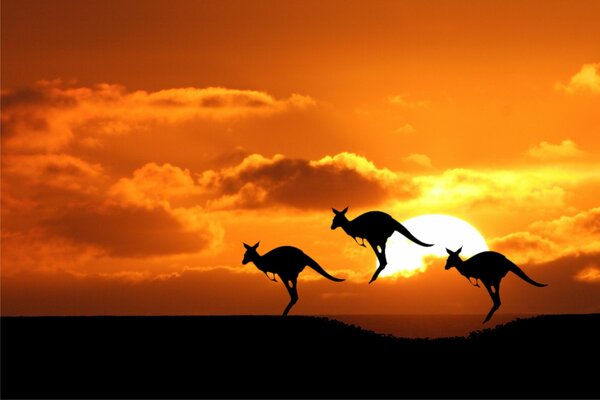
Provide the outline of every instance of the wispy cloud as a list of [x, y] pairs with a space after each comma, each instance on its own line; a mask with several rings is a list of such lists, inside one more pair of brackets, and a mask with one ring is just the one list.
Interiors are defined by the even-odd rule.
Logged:
[[593, 283], [600, 283], [600, 269], [596, 266], [590, 266], [581, 270], [575, 275], [575, 279], [579, 281]]
[[433, 167], [430, 157], [424, 154], [417, 153], [413, 153], [405, 157], [403, 160], [408, 163], [420, 167], [428, 169]]
[[534, 158], [542, 160], [553, 160], [573, 158], [577, 158], [583, 156], [585, 153], [581, 150], [578, 147], [573, 141], [567, 139], [558, 144], [554, 144], [544, 141], [529, 149], [528, 155]]
[[198, 88], [193, 87], [168, 89], [152, 92], [140, 90], [130, 92], [123, 86], [112, 84], [100, 84], [93, 87], [74, 87], [66, 85], [60, 81], [44, 81], [34, 87], [18, 90], [3, 90], [2, 95], [3, 108], [2, 117], [4, 144], [13, 149], [55, 151], [62, 149], [75, 140], [87, 146], [98, 146], [98, 137], [104, 135], [117, 135], [146, 129], [152, 124], [171, 124], [194, 119], [224, 119], [253, 116], [264, 116], [295, 109], [302, 109], [313, 106], [317, 103], [308, 96], [293, 94], [288, 99], [277, 99], [265, 92], [218, 87]]
[[570, 79], [566, 84], [559, 82], [555, 84], [555, 89], [568, 94], [589, 93], [600, 93], [600, 63], [592, 63], [590, 64], [584, 64], [578, 72], [570, 78]]
[[[589, 243], [596, 242], [596, 246], [600, 249], [600, 207], [596, 207], [591, 209], [579, 212], [573, 215], [568, 215], [549, 221], [539, 221], [532, 224], [532, 228], [556, 240], [576, 240], [584, 235], [584, 237], [592, 235], [595, 239]], [[585, 245], [585, 242], [580, 243]]]
[[416, 100], [410, 99], [408, 94], [402, 93], [403, 94], [393, 95], [388, 97], [388, 103], [397, 106], [410, 109], [427, 107], [432, 103], [427, 100]]
[[536, 263], [547, 262], [560, 258], [583, 254], [594, 254], [600, 252], [600, 208], [594, 208], [582, 211], [570, 216], [565, 216], [549, 220], [541, 220], [531, 223], [527, 231], [516, 232], [500, 237], [490, 240], [490, 247], [499, 251], [514, 254], [515, 259], [521, 262]]
[[5, 174], [24, 180], [30, 185], [41, 186], [39, 185], [49, 186], [72, 191], [90, 192], [99, 189], [94, 185], [95, 181], [104, 176], [103, 167], [99, 164], [92, 164], [76, 157], [65, 154], [35, 154], [33, 155], [8, 155], [3, 158], [2, 163]]
[[415, 127], [412, 125], [408, 123], [405, 124], [395, 129], [394, 132], [398, 134], [407, 135], [415, 133], [417, 131]]

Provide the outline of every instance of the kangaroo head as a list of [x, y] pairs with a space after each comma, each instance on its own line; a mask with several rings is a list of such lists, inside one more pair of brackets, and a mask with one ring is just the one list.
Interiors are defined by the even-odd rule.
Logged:
[[242, 264], [245, 265], [249, 262], [252, 262], [259, 258], [259, 255], [256, 249], [258, 248], [260, 241], [253, 246], [248, 245], [244, 242], [243, 244], [246, 250], [243, 257]]
[[332, 209], [334, 216], [331, 227], [332, 231], [333, 230], [344, 225], [348, 220], [346, 216], [345, 215], [348, 210], [347, 206], [344, 210], [340, 211], [337, 210], [333, 208]]
[[445, 270], [447, 270], [453, 267], [454, 267], [458, 266], [456, 265], [462, 262], [462, 261], [459, 256], [460, 251], [461, 253], [462, 247], [457, 250], [457, 251], [453, 252], [450, 250], [446, 248], [446, 250], [449, 256], [448, 255], [447, 261], [445, 266]]

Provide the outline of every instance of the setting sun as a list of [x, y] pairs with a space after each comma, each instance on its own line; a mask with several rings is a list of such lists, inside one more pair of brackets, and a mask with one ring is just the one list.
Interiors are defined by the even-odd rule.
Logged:
[[409, 277], [419, 272], [423, 272], [427, 267], [427, 257], [447, 257], [446, 249], [455, 250], [463, 246], [461, 254], [468, 257], [483, 251], [487, 251], [488, 247], [484, 238], [474, 227], [467, 222], [453, 216], [437, 214], [427, 214], [411, 218], [401, 223], [416, 236], [426, 242], [435, 244], [431, 247], [417, 246], [400, 234], [394, 233], [389, 239], [386, 250], [388, 261], [388, 265], [381, 274], [381, 276], [396, 276]]

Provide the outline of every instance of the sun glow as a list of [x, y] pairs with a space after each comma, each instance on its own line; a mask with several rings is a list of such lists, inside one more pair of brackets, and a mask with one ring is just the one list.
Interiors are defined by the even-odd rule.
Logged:
[[446, 248], [453, 250], [462, 247], [461, 256], [468, 257], [489, 249], [483, 237], [473, 226], [461, 219], [447, 215], [437, 214], [426, 214], [409, 219], [401, 223], [416, 237], [423, 242], [435, 244], [431, 247], [422, 247], [412, 242], [397, 232], [392, 235], [387, 242], [386, 253], [388, 264], [380, 276], [385, 277], [394, 276], [410, 277], [420, 272], [424, 272], [427, 266], [426, 259], [430, 257], [447, 257]]

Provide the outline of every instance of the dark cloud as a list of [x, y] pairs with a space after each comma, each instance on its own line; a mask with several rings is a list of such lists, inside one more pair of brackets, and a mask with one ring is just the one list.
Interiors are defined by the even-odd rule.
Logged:
[[519, 256], [533, 259], [542, 257], [546, 257], [553, 252], [556, 251], [558, 246], [552, 241], [547, 238], [528, 232], [516, 232], [497, 238], [490, 240], [490, 247], [496, 251], [506, 254], [518, 254]]
[[78, 103], [76, 99], [63, 93], [53, 91], [51, 87], [44, 85], [37, 85], [39, 86], [4, 91], [1, 96], [2, 106], [5, 111], [11, 111], [15, 109], [32, 107], [61, 108], [75, 107]]
[[600, 208], [594, 208], [596, 209], [589, 210], [586, 215], [582, 216], [581, 220], [577, 221], [585, 231], [589, 232], [593, 234], [600, 234]]
[[[573, 278], [578, 271], [590, 265], [600, 265], [600, 252], [578, 252], [560, 257], [547, 262], [527, 265], [532, 268], [533, 268], [548, 276], [550, 280], [560, 279], [567, 277]], [[599, 301], [600, 299], [600, 291], [598, 294]], [[597, 304], [600, 306], [600, 300]]]
[[[559, 313], [582, 312], [600, 312], [600, 290], [598, 290], [598, 281], [592, 282], [579, 279], [577, 274], [593, 265], [600, 266], [600, 252], [580, 252], [561, 257], [548, 262], [536, 264], [525, 264], [521, 266], [524, 271], [536, 281], [549, 284], [544, 288], [540, 288], [540, 293], [522, 290], [515, 290], [511, 295], [518, 301], [526, 302], [528, 308], [532, 310], [545, 306], [549, 312]], [[521, 281], [518, 286], [528, 285]], [[520, 282], [518, 278], [512, 280]], [[530, 287], [534, 290], [539, 289]]]
[[112, 206], [92, 209], [80, 208], [67, 211], [61, 216], [45, 221], [42, 226], [51, 234], [62, 237], [74, 242], [98, 247], [105, 251], [109, 256], [126, 257], [143, 257], [195, 252], [205, 249], [211, 242], [213, 238], [211, 231], [189, 231], [171, 214], [162, 208], [150, 209], [134, 207], [126, 207]]
[[201, 179], [207, 188], [215, 191], [222, 197], [213, 204], [218, 207], [245, 208], [264, 207], [282, 205], [306, 209], [320, 209], [342, 204], [357, 206], [363, 206], [377, 204], [385, 200], [392, 195], [398, 198], [406, 198], [416, 195], [416, 189], [408, 179], [399, 176], [391, 171], [378, 169], [364, 158], [351, 154], [344, 154], [344, 156], [327, 162], [291, 159], [280, 156], [268, 159], [256, 155], [248, 157], [236, 167], [215, 172], [211, 171]]

